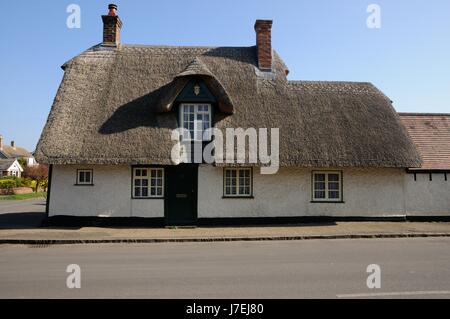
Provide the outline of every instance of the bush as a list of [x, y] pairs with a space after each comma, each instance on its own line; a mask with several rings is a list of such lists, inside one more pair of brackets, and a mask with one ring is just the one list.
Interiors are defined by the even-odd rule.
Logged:
[[32, 179], [28, 178], [22, 178], [22, 186], [25, 187], [29, 187], [33, 188], [35, 187], [34, 183], [35, 184]]
[[25, 186], [23, 182], [23, 179], [19, 177], [13, 176], [2, 176], [4, 177], [0, 178], [0, 181], [12, 181], [14, 183], [14, 187], [20, 187]]
[[1, 179], [0, 182], [0, 189], [10, 189], [16, 187], [16, 182], [14, 180], [10, 179]]

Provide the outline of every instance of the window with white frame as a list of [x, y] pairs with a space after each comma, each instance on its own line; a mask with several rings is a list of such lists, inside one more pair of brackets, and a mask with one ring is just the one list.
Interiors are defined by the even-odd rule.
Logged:
[[159, 198], [164, 196], [164, 168], [133, 168], [133, 198]]
[[224, 168], [224, 197], [252, 197], [252, 168]]
[[337, 171], [333, 171], [325, 172], [321, 171], [313, 172], [313, 201], [342, 201], [342, 178], [341, 172]]
[[77, 170], [77, 185], [92, 185], [93, 183], [93, 170], [91, 169], [83, 169], [81, 170]]
[[[187, 130], [183, 136], [183, 140], [191, 140], [200, 141], [204, 140], [203, 135], [203, 132], [207, 129], [211, 128], [211, 105], [207, 104], [183, 103], [180, 107], [180, 121], [181, 127]], [[205, 140], [210, 140], [211, 137], [208, 135]]]

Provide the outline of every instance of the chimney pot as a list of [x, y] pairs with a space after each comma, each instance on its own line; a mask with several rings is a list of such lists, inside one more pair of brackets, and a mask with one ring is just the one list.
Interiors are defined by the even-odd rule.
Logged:
[[0, 135], [0, 150], [4, 149], [3, 148], [3, 137], [4, 136]]
[[254, 27], [256, 34], [256, 40], [257, 56], [258, 66], [261, 70], [266, 71], [272, 71], [272, 55], [271, 36], [272, 20], [256, 20]]
[[14, 150], [16, 146], [15, 145], [15, 141], [11, 141], [11, 146]]
[[120, 31], [122, 26], [122, 22], [120, 18], [117, 14], [117, 5], [113, 4], [109, 4], [108, 7], [109, 11], [107, 15], [102, 15], [103, 27], [103, 45], [110, 46], [118, 46], [120, 43]]
[[111, 16], [116, 16], [117, 14], [117, 5], [115, 4], [109, 4], [108, 7], [109, 10], [108, 15]]

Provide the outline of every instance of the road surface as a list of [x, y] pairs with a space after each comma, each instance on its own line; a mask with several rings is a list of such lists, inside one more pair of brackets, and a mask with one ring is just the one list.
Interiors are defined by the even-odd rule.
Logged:
[[[213, 298], [363, 298], [367, 297], [384, 298], [450, 298], [450, 238], [415, 238], [411, 239], [374, 239], [238, 242], [190, 243], [72, 245], [37, 247], [10, 245], [0, 245], [0, 298]], [[378, 264], [381, 269], [381, 289], [368, 289], [366, 282], [368, 274], [366, 270], [369, 264]], [[78, 264], [81, 270], [80, 288], [69, 289], [66, 285], [67, 276], [66, 269], [69, 264]]]
[[0, 200], [0, 229], [10, 229], [33, 228], [40, 226], [46, 215], [45, 212], [45, 199], [32, 199], [28, 200]]

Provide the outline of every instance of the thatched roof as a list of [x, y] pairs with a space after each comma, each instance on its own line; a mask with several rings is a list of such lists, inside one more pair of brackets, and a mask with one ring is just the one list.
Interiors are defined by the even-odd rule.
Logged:
[[119, 49], [106, 48], [99, 45], [88, 50], [63, 65], [65, 73], [37, 148], [36, 159], [42, 163], [65, 164], [85, 163], [100, 164], [171, 164], [170, 153], [173, 143], [170, 139], [172, 129], [177, 127], [177, 116], [172, 107], [174, 99], [190, 76], [201, 76], [218, 100], [219, 111], [215, 113], [216, 127], [221, 128], [229, 127], [280, 128], [280, 164], [284, 166], [307, 166], [330, 167], [354, 166], [369, 167], [412, 167], [420, 165], [420, 158], [390, 102], [379, 90], [369, 83], [286, 81], [286, 65], [275, 52], [272, 73], [258, 71], [255, 47], [180, 47], [121, 45]]
[[413, 141], [416, 145], [419, 152], [423, 160], [423, 165], [418, 169], [431, 170], [450, 170], [450, 114], [416, 113], [399, 113], [400, 117]]

